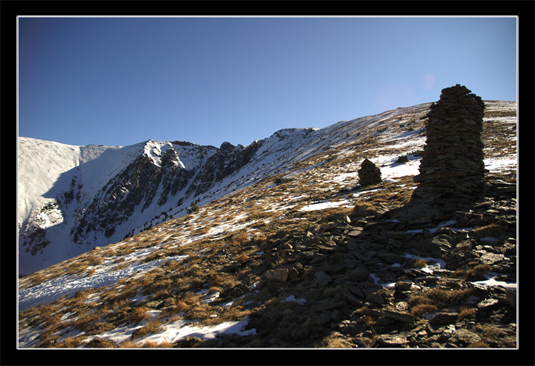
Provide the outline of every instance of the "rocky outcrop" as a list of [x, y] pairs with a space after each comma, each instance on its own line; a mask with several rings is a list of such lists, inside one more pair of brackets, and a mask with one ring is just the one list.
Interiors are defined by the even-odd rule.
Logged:
[[380, 169], [374, 163], [367, 159], [365, 159], [361, 165], [361, 169], [358, 170], [359, 179], [360, 185], [364, 187], [367, 186], [377, 184], [381, 182], [381, 173]]
[[[213, 185], [247, 164], [260, 146], [258, 141], [246, 147], [241, 145], [235, 146], [226, 142], [200, 166], [186, 169], [182, 164], [176, 150], [170, 146], [155, 162], [153, 156], [141, 155], [118, 175], [110, 180], [97, 194], [89, 206], [80, 210], [75, 224], [71, 229], [71, 234], [75, 242], [80, 243], [87, 241], [92, 241], [95, 234], [101, 232], [108, 238], [114, 234], [118, 226], [129, 220], [137, 208], [142, 212], [156, 202], [157, 206], [162, 206], [172, 198], [176, 197], [179, 192], [183, 192], [180, 198], [194, 198], [210, 189]], [[179, 146], [192, 147], [185, 143], [179, 143]], [[178, 197], [174, 200], [179, 201]]]
[[170, 195], [174, 195], [188, 184], [189, 179], [194, 175], [193, 171], [184, 169], [180, 166], [176, 150], [170, 149], [162, 156], [161, 165], [156, 165], [150, 157], [144, 155], [139, 157], [122, 171], [119, 175], [113, 178], [100, 190], [87, 208], [79, 210], [76, 222], [71, 229], [71, 233], [75, 242], [82, 243], [87, 237], [91, 242], [93, 233], [103, 232], [105, 236], [109, 237], [114, 234], [117, 226], [130, 219], [138, 207], [141, 212], [149, 207], [156, 198], [158, 206], [164, 205]]
[[211, 188], [217, 182], [223, 179], [241, 168], [249, 162], [261, 145], [261, 141], [256, 141], [246, 147], [242, 145], [235, 146], [228, 142], [224, 142], [216, 153], [209, 158], [203, 166], [186, 192], [186, 197], [199, 195]]

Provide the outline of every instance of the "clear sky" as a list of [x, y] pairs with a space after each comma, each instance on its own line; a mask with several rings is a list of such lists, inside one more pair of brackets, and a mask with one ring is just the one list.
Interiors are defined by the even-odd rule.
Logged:
[[246, 145], [257, 139], [264, 139], [281, 128], [302, 127], [324, 127], [340, 121], [379, 113], [392, 109], [438, 100], [441, 89], [460, 83], [484, 99], [497, 100], [517, 100], [517, 19], [513, 17], [254, 17], [149, 17], [42, 18], [21, 17], [19, 21], [18, 85], [19, 89], [19, 135], [75, 145], [97, 144], [115, 146], [125, 146], [148, 140], [182, 140], [205, 145], [220, 146], [223, 141]]

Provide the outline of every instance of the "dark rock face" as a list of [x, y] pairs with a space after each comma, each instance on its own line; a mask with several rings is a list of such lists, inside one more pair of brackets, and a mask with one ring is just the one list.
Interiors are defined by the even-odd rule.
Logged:
[[192, 195], [196, 196], [208, 190], [214, 183], [219, 181], [241, 168], [248, 163], [261, 145], [261, 142], [256, 141], [246, 147], [242, 145], [234, 146], [228, 142], [224, 142], [216, 153], [208, 159], [186, 192], [186, 197]]
[[381, 174], [380, 169], [374, 163], [367, 159], [365, 159], [362, 163], [361, 167], [358, 171], [360, 184], [362, 186], [366, 186], [381, 183]]
[[[76, 225], [71, 229], [74, 241], [80, 243], [87, 238], [90, 232], [104, 232], [105, 236], [109, 237], [115, 233], [115, 227], [128, 220], [132, 215], [137, 206], [144, 203], [141, 211], [146, 210], [156, 197], [160, 206], [167, 201], [169, 193], [173, 195], [186, 186], [189, 179], [193, 176], [193, 172], [182, 168], [177, 164], [178, 158], [175, 150], [169, 149], [163, 157], [161, 166], [155, 165], [149, 157], [142, 155], [123, 170], [120, 174], [109, 181], [107, 185], [102, 188], [93, 201], [81, 215]], [[155, 197], [160, 186], [164, 186], [160, 195]]]
[[[235, 146], [225, 141], [218, 150], [206, 160], [202, 166], [185, 169], [181, 164], [177, 151], [173, 148], [169, 148], [161, 158], [161, 164], [155, 164], [151, 158], [145, 155], [140, 156], [123, 170], [120, 174], [110, 180], [98, 193], [88, 207], [77, 215], [77, 223], [71, 230], [74, 241], [80, 244], [86, 241], [92, 241], [90, 235], [101, 232], [108, 238], [114, 235], [116, 227], [129, 220], [139, 205], [142, 212], [156, 202], [158, 206], [162, 206], [178, 195], [186, 198], [195, 197], [207, 191], [217, 182], [223, 179], [248, 163], [261, 145], [258, 141], [246, 147], [241, 145]], [[182, 146], [190, 146], [183, 143], [178, 143]]]

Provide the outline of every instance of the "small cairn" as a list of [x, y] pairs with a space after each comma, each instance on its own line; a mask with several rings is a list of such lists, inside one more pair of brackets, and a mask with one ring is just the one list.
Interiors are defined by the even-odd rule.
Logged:
[[365, 159], [361, 165], [361, 169], [358, 170], [360, 185], [364, 187], [370, 185], [377, 184], [381, 182], [381, 173], [380, 169], [374, 163], [367, 159]]
[[[484, 155], [481, 135], [485, 104], [481, 99], [464, 86], [458, 84], [452, 87], [443, 89], [439, 101], [431, 105], [431, 111], [427, 114], [428, 122], [426, 130], [427, 139], [419, 169], [420, 174], [413, 178], [419, 184], [404, 212], [407, 217], [422, 215], [421, 220], [426, 220], [432, 217], [436, 219], [441, 216], [448, 214], [471, 202], [484, 191], [484, 177], [486, 172], [483, 160]], [[428, 206], [424, 211], [423, 206]]]

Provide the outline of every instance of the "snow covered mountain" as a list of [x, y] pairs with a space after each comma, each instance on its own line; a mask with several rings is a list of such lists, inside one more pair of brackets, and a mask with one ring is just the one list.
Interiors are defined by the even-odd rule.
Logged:
[[[430, 103], [388, 111], [380, 114], [337, 123], [322, 129], [283, 129], [264, 139], [255, 141], [246, 147], [225, 142], [218, 148], [177, 141], [159, 141], [151, 140], [126, 147], [93, 145], [75, 146], [23, 137], [19, 138], [18, 194], [19, 258], [19, 274], [28, 274], [90, 250], [95, 247], [117, 242], [172, 218], [186, 215], [199, 207], [228, 194], [255, 184], [261, 180], [281, 173], [315, 155], [341, 148], [347, 151], [363, 148], [362, 144], [378, 135], [384, 143], [399, 149], [421, 148], [425, 140], [423, 122]], [[517, 108], [503, 101], [500, 108]], [[417, 169], [417, 161], [411, 165]]]
[[297, 144], [310, 130], [287, 130], [278, 132], [268, 139], [254, 142], [246, 147], [225, 142], [218, 148], [177, 141], [165, 142], [152, 140], [126, 147], [92, 146], [74, 146], [23, 137], [19, 137], [19, 199], [18, 216], [20, 251], [20, 272], [26, 274], [80, 254], [96, 246], [116, 242], [176, 215], [184, 215], [201, 201], [208, 202], [227, 190], [221, 187], [234, 183], [234, 178], [225, 179], [248, 164], [258, 170], [260, 165], [270, 163], [291, 145]]

